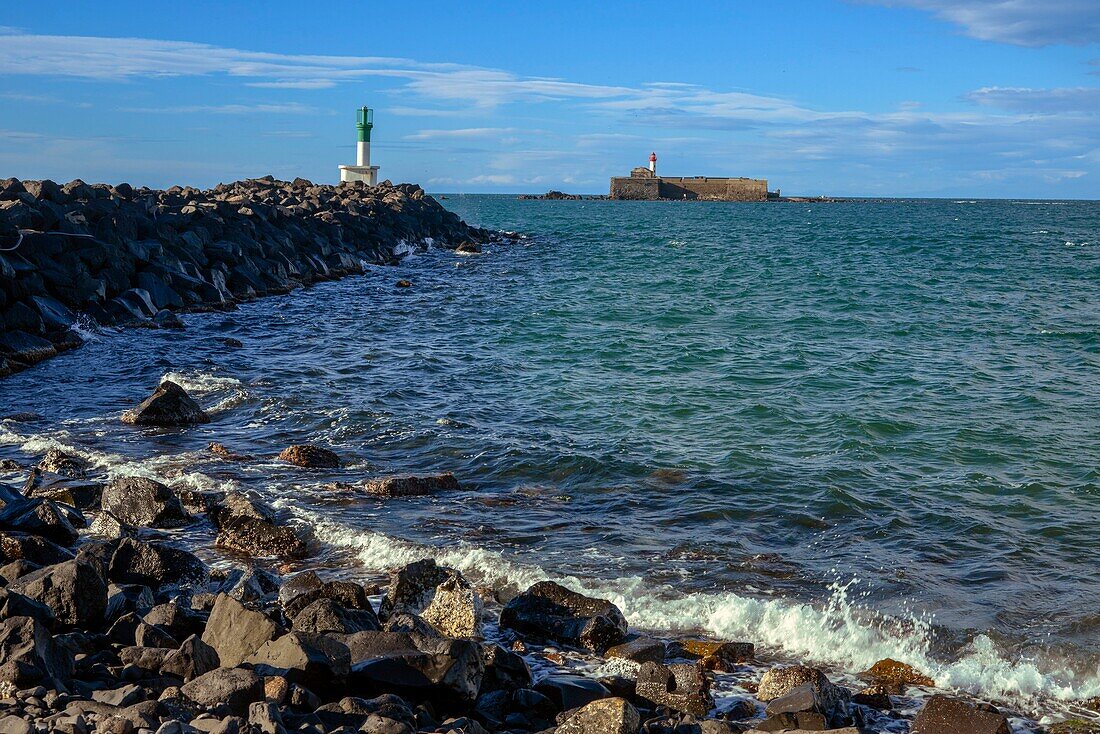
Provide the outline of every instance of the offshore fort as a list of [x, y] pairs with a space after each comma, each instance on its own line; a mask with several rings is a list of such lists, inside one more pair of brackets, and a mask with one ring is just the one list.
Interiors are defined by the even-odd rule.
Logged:
[[766, 201], [770, 198], [779, 198], [779, 191], [769, 195], [766, 179], [698, 177], [674, 177], [656, 176], [656, 153], [651, 153], [648, 167], [635, 167], [627, 177], [612, 177], [610, 181], [610, 198], [626, 200], [698, 200], [721, 201]]

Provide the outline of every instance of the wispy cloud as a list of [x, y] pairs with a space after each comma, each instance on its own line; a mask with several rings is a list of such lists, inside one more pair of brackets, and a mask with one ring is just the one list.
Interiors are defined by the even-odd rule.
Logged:
[[127, 108], [123, 112], [149, 114], [206, 114], [229, 115], [270, 114], [319, 114], [321, 110], [298, 103], [291, 102], [287, 103], [246, 105], [242, 104], [205, 105], [169, 106], [159, 107]]
[[476, 128], [444, 129], [424, 129], [404, 137], [405, 140], [471, 139], [486, 138], [502, 138], [506, 136], [529, 135], [545, 135], [547, 131], [535, 129], [527, 129], [512, 127], [478, 127]]
[[965, 99], [980, 105], [1018, 112], [1045, 114], [1082, 113], [1100, 116], [1100, 87], [1083, 87], [1040, 89], [1011, 87], [985, 87], [966, 94]]
[[1056, 44], [1085, 45], [1100, 42], [1100, 4], [1095, 0], [858, 0], [863, 2], [892, 6], [905, 6], [932, 12], [939, 18], [962, 27], [967, 34], [977, 39], [1026, 46], [1044, 46]]

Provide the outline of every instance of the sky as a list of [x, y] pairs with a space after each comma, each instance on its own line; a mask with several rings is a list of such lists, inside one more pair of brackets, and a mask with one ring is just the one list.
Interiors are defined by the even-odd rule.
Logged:
[[607, 192], [609, 176], [626, 174], [657, 152], [659, 174], [763, 177], [786, 195], [1100, 198], [1100, 0], [831, 0], [648, 2], [314, 2], [67, 2], [0, 4], [0, 177], [204, 186], [263, 174], [333, 183], [340, 163], [355, 163], [355, 108], [366, 104], [375, 109], [372, 156], [382, 178], [419, 183], [434, 192]]

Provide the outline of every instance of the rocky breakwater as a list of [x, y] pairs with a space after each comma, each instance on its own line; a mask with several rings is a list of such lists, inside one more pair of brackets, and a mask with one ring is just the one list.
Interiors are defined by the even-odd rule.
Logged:
[[289, 182], [268, 177], [223, 184], [207, 191], [183, 186], [162, 190], [85, 183], [77, 180], [61, 186], [51, 181], [0, 180], [0, 377], [15, 372], [82, 343], [73, 326], [81, 314], [99, 323], [178, 327], [177, 311], [231, 307], [234, 303], [264, 295], [285, 293], [313, 282], [363, 272], [365, 264], [394, 263], [404, 252], [431, 245], [474, 253], [492, 237], [488, 231], [468, 226], [413, 184], [366, 186], [359, 182], [329, 186], [298, 179]]

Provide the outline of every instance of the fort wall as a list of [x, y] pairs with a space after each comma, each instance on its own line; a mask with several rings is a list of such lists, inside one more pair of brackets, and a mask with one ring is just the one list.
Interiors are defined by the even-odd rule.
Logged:
[[732, 201], [767, 201], [767, 180], [742, 178], [682, 177], [663, 177], [640, 175], [642, 171], [636, 171], [629, 177], [615, 177], [611, 179], [610, 199], [654, 200], [658, 199]]

